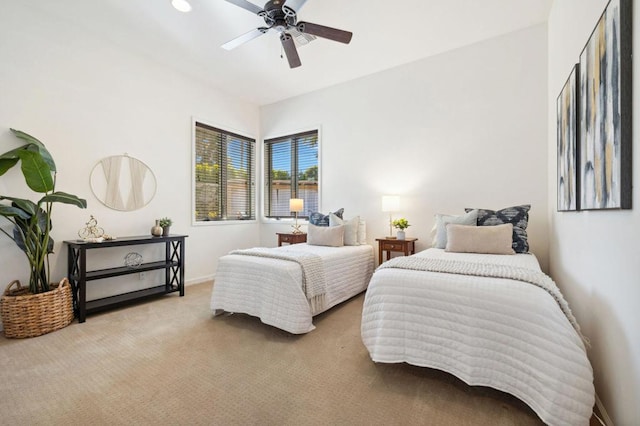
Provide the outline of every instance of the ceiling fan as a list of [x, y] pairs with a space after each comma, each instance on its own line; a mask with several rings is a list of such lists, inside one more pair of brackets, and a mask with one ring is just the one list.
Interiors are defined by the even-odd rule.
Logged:
[[225, 0], [263, 18], [267, 26], [254, 29], [222, 45], [224, 49], [231, 50], [245, 43], [265, 34], [270, 30], [274, 30], [280, 33], [280, 39], [291, 69], [299, 67], [301, 63], [294, 40], [295, 35], [315, 36], [347, 44], [351, 41], [353, 33], [308, 22], [297, 22], [297, 14], [307, 0], [271, 0], [266, 2], [263, 9], [247, 0]]

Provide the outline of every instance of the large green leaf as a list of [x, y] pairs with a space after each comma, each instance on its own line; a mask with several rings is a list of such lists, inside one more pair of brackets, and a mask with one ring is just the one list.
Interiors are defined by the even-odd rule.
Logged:
[[[20, 249], [26, 253], [30, 253], [34, 255], [42, 249], [44, 241], [47, 235], [46, 229], [47, 225], [47, 213], [39, 208], [37, 214], [26, 220], [20, 218], [16, 218], [16, 225], [14, 228], [14, 240]], [[53, 240], [49, 234], [47, 245], [47, 253], [53, 253]]]
[[87, 208], [87, 203], [85, 199], [81, 199], [74, 195], [69, 194], [64, 192], [59, 191], [47, 195], [42, 198], [39, 202], [40, 205], [45, 202], [57, 202], [74, 205], [80, 208]]
[[51, 228], [50, 223], [48, 220], [48, 213], [44, 210], [39, 208], [37, 211], [35, 221], [32, 217], [31, 222], [31, 227], [34, 232], [42, 237], [46, 234], [48, 234], [47, 225], [49, 225], [49, 229]]
[[55, 172], [57, 169], [54, 161], [51, 155], [43, 143], [36, 138], [26, 133], [19, 130], [10, 129], [14, 134], [17, 137], [27, 142], [29, 144], [23, 147], [24, 148], [30, 150], [34, 150], [38, 152], [45, 162], [49, 167], [51, 171]]
[[14, 226], [13, 234], [14, 236], [14, 240], [16, 244], [23, 252], [27, 253], [33, 250], [27, 250], [26, 243], [23, 236], [28, 232], [28, 227], [26, 226], [24, 221], [20, 222], [17, 222], [16, 226]]
[[18, 159], [17, 155], [16, 158], [4, 158], [0, 157], [0, 176], [3, 175], [10, 169], [17, 164], [18, 160]]
[[23, 150], [18, 153], [22, 163], [21, 168], [27, 184], [34, 192], [45, 193], [53, 190], [54, 186], [54, 182], [51, 170], [49, 166], [37, 151]]
[[13, 197], [0, 196], [0, 200], [9, 200], [12, 202], [12, 206], [21, 209], [30, 215], [34, 215], [38, 208], [36, 204], [30, 200], [17, 198]]
[[20, 208], [4, 205], [0, 205], [0, 216], [5, 217], [18, 217], [22, 219], [28, 220], [31, 216], [31, 215]]

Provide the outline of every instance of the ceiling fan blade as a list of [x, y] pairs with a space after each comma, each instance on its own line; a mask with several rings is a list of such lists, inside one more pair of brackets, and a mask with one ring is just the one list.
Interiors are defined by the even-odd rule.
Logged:
[[294, 16], [297, 14], [307, 1], [308, 0], [285, 0], [285, 4], [282, 7], [282, 8], [286, 15], [290, 16]]
[[220, 46], [226, 50], [231, 50], [239, 46], [260, 36], [268, 32], [269, 28], [263, 27], [255, 29], [244, 34]]
[[301, 66], [301, 62], [293, 39], [291, 35], [283, 32], [280, 37], [284, 51], [287, 57], [290, 67], [291, 68], [295, 68]]
[[297, 24], [297, 28], [301, 33], [305, 33], [347, 44], [350, 42], [353, 34], [350, 32], [337, 29], [317, 24], [306, 22], [300, 22]]
[[226, 1], [242, 8], [254, 14], [258, 14], [263, 11], [263, 9], [247, 0], [226, 0]]

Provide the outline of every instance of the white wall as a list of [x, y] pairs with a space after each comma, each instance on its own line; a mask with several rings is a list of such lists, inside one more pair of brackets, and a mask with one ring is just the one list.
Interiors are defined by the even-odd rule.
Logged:
[[[105, 37], [64, 18], [45, 14], [35, 6], [20, 2], [3, 2], [0, 21], [0, 153], [18, 145], [8, 128], [19, 129], [38, 137], [47, 145], [58, 165], [58, 189], [87, 199], [89, 209], [83, 210], [64, 205], [55, 205], [53, 212], [53, 236], [56, 240], [52, 279], [59, 279], [66, 274], [66, 249], [61, 241], [77, 238], [77, 233], [92, 213], [107, 233], [117, 236], [148, 235], [155, 219], [165, 216], [173, 217], [172, 233], [190, 234], [186, 244], [186, 278], [188, 283], [212, 277], [219, 257], [233, 248], [257, 245], [259, 223], [200, 227], [191, 227], [191, 115], [258, 138], [258, 106], [239, 101], [142, 57], [130, 54], [120, 46], [110, 44]], [[89, 175], [93, 167], [102, 157], [126, 153], [145, 162], [154, 171], [158, 185], [157, 195], [148, 206], [133, 212], [120, 212], [106, 208], [93, 196], [89, 184]], [[0, 286], [16, 278], [29, 282], [26, 258], [6, 236], [0, 234]], [[163, 255], [162, 247], [133, 247], [90, 253], [90, 262], [106, 266], [120, 266], [127, 251], [141, 251], [149, 261], [154, 255]], [[13, 172], [0, 178], [0, 194], [37, 198], [26, 190], [20, 173]], [[120, 286], [150, 286], [131, 275], [128, 279], [108, 281], [109, 285], [93, 286], [88, 290], [90, 298], [121, 291]], [[4, 223], [3, 228], [10, 231], [11, 227]]]
[[[616, 425], [636, 425], [640, 420], [640, 311], [637, 306], [640, 300], [640, 264], [638, 256], [637, 242], [640, 238], [640, 174], [638, 170], [640, 154], [637, 143], [640, 120], [640, 92], [636, 89], [633, 98], [634, 153], [633, 201], [635, 205], [634, 210], [614, 211], [556, 212], [556, 117], [556, 99], [573, 65], [579, 61], [579, 56], [608, 0], [563, 0], [554, 2], [548, 23], [549, 69], [548, 117], [549, 123], [548, 148], [550, 226], [550, 272], [569, 300], [585, 334], [591, 339], [592, 347], [588, 353], [594, 368], [596, 391], [609, 414]], [[640, 11], [637, 7], [634, 12], [634, 53], [640, 46], [640, 33], [636, 30], [640, 20]], [[640, 68], [636, 60], [633, 72], [634, 87], [639, 87]]]
[[[324, 212], [344, 207], [347, 219], [359, 213], [367, 221], [369, 242], [389, 234], [388, 215], [381, 212], [381, 195], [386, 194], [401, 194], [401, 211], [395, 217], [405, 216], [412, 225], [406, 235], [419, 238], [418, 250], [428, 248], [434, 213], [463, 214], [465, 206], [495, 209], [526, 203], [532, 204], [529, 233], [532, 248], [546, 269], [547, 259], [547, 223], [546, 80], [546, 26], [533, 27], [326, 89], [261, 108], [261, 128], [263, 137], [294, 131], [302, 127], [321, 123], [321, 207]], [[274, 232], [288, 229], [283, 225], [261, 226], [261, 242], [266, 245], [275, 242]]]

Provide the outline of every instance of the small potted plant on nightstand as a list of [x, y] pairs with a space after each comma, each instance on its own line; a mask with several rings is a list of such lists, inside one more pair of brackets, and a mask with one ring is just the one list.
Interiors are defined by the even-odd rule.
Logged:
[[169, 217], [165, 217], [159, 220], [159, 226], [163, 228], [162, 236], [168, 236], [170, 232], [170, 227], [172, 224], [172, 219], [168, 218]]
[[405, 229], [409, 227], [410, 225], [408, 221], [404, 218], [400, 218], [395, 220], [392, 222], [394, 228], [398, 229], [397, 234], [397, 239], [400, 240], [404, 240], [406, 236], [405, 231]]

